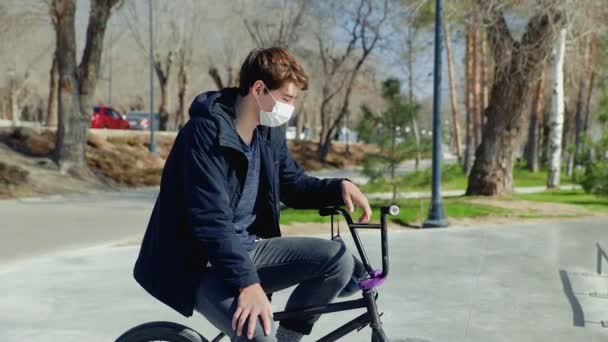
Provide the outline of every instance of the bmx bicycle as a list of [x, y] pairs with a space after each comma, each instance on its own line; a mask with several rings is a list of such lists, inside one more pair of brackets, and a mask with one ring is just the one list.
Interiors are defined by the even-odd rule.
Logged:
[[[362, 297], [358, 299], [337, 302], [322, 306], [310, 307], [296, 310], [276, 312], [272, 315], [275, 322], [290, 318], [301, 318], [315, 315], [366, 308], [366, 312], [360, 315], [317, 340], [319, 342], [326, 342], [335, 341], [355, 330], [359, 331], [369, 325], [372, 331], [371, 342], [388, 342], [389, 340], [384, 331], [380, 319], [382, 315], [378, 310], [376, 303], [378, 292], [376, 288], [383, 284], [388, 274], [389, 269], [387, 225], [386, 215], [396, 216], [399, 212], [399, 208], [395, 205], [381, 207], [380, 223], [355, 223], [345, 209], [338, 207], [327, 207], [319, 210], [320, 216], [331, 216], [331, 235], [332, 239], [340, 236], [338, 223], [337, 228], [337, 235], [334, 235], [334, 215], [343, 215], [346, 221], [360, 257], [361, 264], [365, 269], [363, 277], [358, 278], [356, 282], [358, 287], [361, 291]], [[222, 332], [210, 341], [194, 330], [178, 323], [163, 321], [156, 321], [141, 324], [128, 330], [119, 337], [115, 342], [150, 342], [155, 341], [178, 342], [218, 342], [226, 335]], [[379, 229], [381, 234], [382, 270], [376, 270], [371, 265], [360, 238], [357, 229]]]

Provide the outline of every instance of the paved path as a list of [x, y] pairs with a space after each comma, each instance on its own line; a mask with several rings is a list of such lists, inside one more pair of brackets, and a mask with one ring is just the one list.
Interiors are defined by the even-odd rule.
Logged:
[[145, 228], [158, 192], [158, 188], [145, 188], [140, 190], [120, 192], [103, 192], [18, 200], [0, 200], [0, 264], [44, 254], [76, 248], [90, 246], [131, 237], [140, 237]]
[[[608, 219], [493, 226], [472, 228], [453, 227], [445, 229], [390, 231], [390, 280], [381, 288], [379, 302], [386, 330], [393, 341], [468, 341], [472, 342], [505, 341], [608, 341], [608, 328], [602, 328], [601, 321], [608, 320], [607, 294], [608, 290], [608, 256], [597, 252], [608, 249]], [[209, 336], [216, 332], [198, 313], [186, 319], [149, 296], [132, 278], [132, 268], [139, 246], [117, 247], [107, 244], [99, 246], [57, 253], [31, 259], [0, 263], [0, 314], [0, 341], [111, 341], [130, 327], [147, 321], [166, 320], [183, 323]], [[137, 223], [136, 229], [108, 218], [100, 218], [101, 222], [111, 222], [112, 229], [137, 230], [142, 233], [141, 219], [135, 219], [148, 211], [118, 203], [111, 216], [127, 216]], [[355, 312], [349, 314], [339, 313], [323, 316], [317, 325], [313, 336], [318, 337], [340, 323], [354, 316]], [[364, 243], [372, 259], [379, 261], [379, 236], [371, 232], [363, 232]], [[78, 221], [88, 219], [83, 211], [73, 223], [82, 236], [90, 234], [104, 225], [85, 226]], [[369, 330], [351, 334], [345, 341], [369, 341]], [[280, 309], [290, 291], [286, 290], [272, 298], [276, 310]], [[13, 237], [15, 244], [32, 245], [18, 239], [36, 237], [29, 234]], [[73, 212], [58, 205], [54, 218]], [[127, 213], [132, 210], [142, 212], [138, 214]]]

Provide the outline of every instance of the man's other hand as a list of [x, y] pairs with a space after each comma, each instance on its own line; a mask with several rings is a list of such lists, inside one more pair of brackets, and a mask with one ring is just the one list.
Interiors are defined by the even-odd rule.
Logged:
[[241, 336], [242, 330], [245, 322], [248, 321], [247, 334], [248, 339], [252, 339], [258, 317], [260, 318], [263, 326], [265, 335], [268, 336], [271, 332], [273, 316], [272, 308], [267, 296], [263, 290], [259, 283], [255, 283], [239, 290], [240, 294], [238, 300], [238, 305], [232, 320], [232, 329], [237, 331], [237, 335]]
[[363, 223], [367, 222], [371, 219], [372, 211], [367, 199], [365, 195], [360, 191], [358, 187], [351, 182], [347, 180], [342, 180], [342, 196], [343, 200], [346, 205], [349, 212], [354, 212], [354, 206], [362, 208], [363, 212], [361, 216], [358, 221], [359, 223]]

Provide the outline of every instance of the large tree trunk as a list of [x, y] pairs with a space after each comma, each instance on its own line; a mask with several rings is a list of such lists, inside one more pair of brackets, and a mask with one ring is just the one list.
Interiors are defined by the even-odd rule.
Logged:
[[555, 53], [554, 66], [554, 81], [553, 86], [552, 109], [550, 113], [549, 122], [550, 131], [549, 136], [549, 169], [547, 183], [547, 188], [555, 188], [559, 186], [560, 181], [561, 159], [562, 135], [564, 116], [564, 97], [563, 74], [563, 70], [566, 36], [566, 29], [560, 29], [559, 38]]
[[52, 65], [50, 71], [49, 93], [48, 100], [46, 118], [46, 125], [50, 127], [56, 127], [58, 118], [58, 90], [59, 74], [58, 65], [57, 52], [55, 52], [53, 58]]
[[453, 66], [453, 62], [451, 44], [448, 22], [445, 16], [441, 19], [443, 20], [444, 34], [447, 55], [448, 73], [450, 85], [450, 98], [452, 113], [453, 135], [453, 141], [457, 157], [459, 161], [462, 161], [462, 157], [460, 135], [460, 127], [458, 118], [458, 114], [455, 84]]
[[[75, 19], [76, 5], [74, 0], [55, 0], [55, 8], [57, 12], [55, 29], [56, 33], [56, 46], [59, 75], [58, 104], [58, 124], [56, 138], [56, 145], [54, 158], [64, 171], [74, 168], [85, 167], [84, 145], [79, 117], [81, 113], [79, 97], [79, 86], [77, 64], [76, 60]], [[83, 135], [86, 137], [86, 130]]]
[[60, 166], [61, 170], [83, 175], [87, 169], [85, 158], [85, 151], [88, 128], [90, 124], [90, 114], [93, 103], [106, 25], [113, 7], [119, 0], [97, 0], [91, 1], [86, 37], [86, 43], [80, 64], [76, 64], [75, 18], [76, 6], [75, 0], [54, 0], [52, 4], [55, 18], [56, 46], [59, 74], [59, 87], [58, 100], [59, 104], [58, 121], [54, 159]]
[[528, 135], [528, 139], [526, 147], [527, 168], [533, 172], [539, 172], [539, 155], [540, 129], [539, 118], [542, 112], [543, 108], [544, 82], [544, 71], [537, 82], [535, 87], [532, 107], [529, 125]]
[[523, 120], [524, 99], [529, 92], [533, 81], [539, 79], [542, 69], [542, 65], [551, 51], [550, 42], [554, 42], [555, 28], [563, 23], [559, 14], [538, 14], [532, 17], [520, 42], [516, 42], [511, 35], [502, 12], [492, 4], [479, 0], [478, 4], [484, 8], [488, 14], [484, 16], [495, 62], [494, 82], [488, 107], [485, 111], [487, 122], [483, 130], [482, 143], [477, 147], [475, 162], [468, 179], [467, 195], [498, 195], [511, 192], [513, 188], [513, 168], [515, 157], [516, 146]]
[[463, 169], [467, 175], [469, 174], [473, 165], [474, 159], [474, 153], [475, 149], [474, 142], [473, 95], [473, 29], [471, 24], [467, 24], [466, 31], [466, 44], [465, 67], [465, 102], [466, 112], [465, 135], [465, 155]]

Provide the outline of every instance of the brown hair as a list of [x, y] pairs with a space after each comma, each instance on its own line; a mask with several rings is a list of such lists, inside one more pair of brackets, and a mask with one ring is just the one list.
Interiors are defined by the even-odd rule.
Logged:
[[239, 75], [239, 93], [243, 96], [247, 95], [251, 86], [258, 80], [262, 80], [269, 90], [274, 90], [280, 88], [286, 82], [292, 82], [302, 90], [308, 89], [308, 77], [293, 55], [283, 48], [277, 47], [271, 47], [269, 48], [256, 48], [249, 53], [241, 67]]

